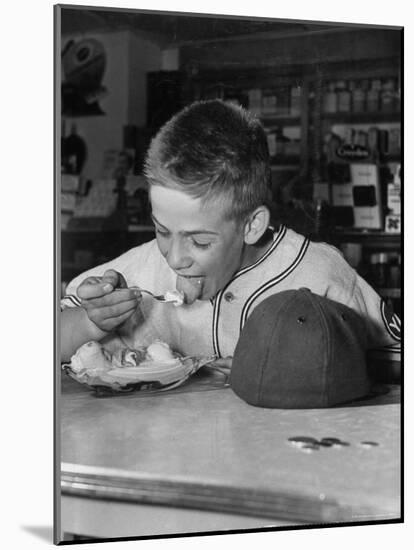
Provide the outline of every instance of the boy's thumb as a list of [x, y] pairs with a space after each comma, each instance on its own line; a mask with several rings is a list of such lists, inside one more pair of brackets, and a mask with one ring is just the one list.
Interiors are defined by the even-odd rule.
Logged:
[[105, 271], [103, 276], [102, 278], [102, 282], [111, 284], [114, 288], [127, 288], [127, 284], [122, 274], [114, 270], [110, 269], [106, 271]]

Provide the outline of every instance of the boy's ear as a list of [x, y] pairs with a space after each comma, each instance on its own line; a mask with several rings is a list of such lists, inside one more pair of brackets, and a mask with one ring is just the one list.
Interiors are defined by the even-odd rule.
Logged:
[[270, 214], [269, 209], [263, 205], [258, 207], [254, 211], [249, 217], [244, 227], [244, 242], [249, 245], [255, 244], [263, 235], [267, 229], [269, 225], [270, 219]]

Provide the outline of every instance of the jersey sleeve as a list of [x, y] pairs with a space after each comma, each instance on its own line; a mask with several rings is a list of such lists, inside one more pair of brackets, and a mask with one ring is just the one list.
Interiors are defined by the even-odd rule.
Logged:
[[70, 281], [66, 288], [65, 293], [60, 302], [61, 311], [73, 307], [79, 307], [81, 304], [80, 300], [77, 294], [77, 289], [80, 284], [88, 277], [93, 276], [102, 276], [107, 269], [114, 269], [118, 271], [117, 267], [117, 261], [113, 260], [100, 265], [90, 269], [80, 274]]
[[95, 276], [101, 277], [107, 269], [112, 269], [121, 273], [129, 286], [135, 285], [139, 285], [139, 275], [140, 271], [145, 269], [151, 262], [151, 258], [154, 248], [154, 244], [152, 240], [150, 243], [146, 243], [137, 247], [131, 249], [118, 257], [114, 259], [92, 268], [80, 274], [70, 281], [66, 288], [65, 293], [60, 302], [61, 311], [67, 308], [80, 306], [80, 301], [77, 294], [77, 289], [82, 282], [88, 277]]
[[398, 316], [394, 313], [392, 309], [364, 279], [346, 262], [341, 253], [337, 250], [337, 256], [333, 273], [329, 287], [327, 297], [342, 303], [361, 313], [366, 321], [369, 337], [369, 348], [377, 348], [385, 346], [392, 346], [393, 348], [400, 347], [401, 337], [401, 322]]

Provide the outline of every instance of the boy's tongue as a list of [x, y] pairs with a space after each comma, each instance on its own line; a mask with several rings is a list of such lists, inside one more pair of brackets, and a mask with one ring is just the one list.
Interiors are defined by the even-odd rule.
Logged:
[[191, 304], [195, 301], [201, 297], [203, 288], [203, 278], [194, 277], [190, 278], [179, 276], [177, 276], [176, 289], [184, 293], [185, 299], [185, 304]]

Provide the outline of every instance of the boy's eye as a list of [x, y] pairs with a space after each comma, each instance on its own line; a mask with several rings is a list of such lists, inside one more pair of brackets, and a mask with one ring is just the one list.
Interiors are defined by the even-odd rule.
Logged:
[[192, 241], [193, 245], [201, 249], [206, 249], [210, 247], [212, 243], [210, 242], [202, 242], [197, 240], [193, 238]]
[[155, 228], [155, 231], [157, 234], [165, 237], [169, 235], [169, 232], [167, 231], [162, 230], [158, 228]]

